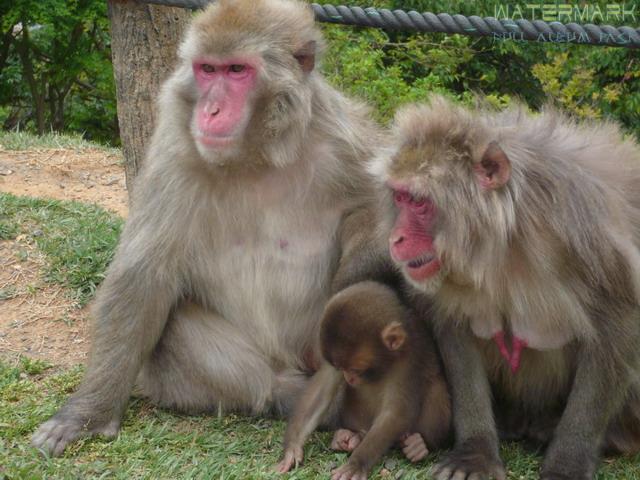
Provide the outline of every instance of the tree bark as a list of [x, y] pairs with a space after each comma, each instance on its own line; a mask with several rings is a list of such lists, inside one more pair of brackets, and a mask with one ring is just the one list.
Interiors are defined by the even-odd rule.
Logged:
[[43, 135], [45, 131], [45, 101], [46, 83], [43, 78], [42, 90], [39, 88], [37, 80], [35, 76], [31, 54], [31, 45], [29, 31], [26, 21], [22, 20], [21, 38], [17, 45], [17, 49], [22, 65], [23, 77], [25, 78], [31, 94], [36, 118], [36, 128], [38, 135]]
[[153, 131], [156, 102], [161, 84], [171, 71], [175, 63], [177, 47], [184, 31], [191, 17], [191, 12], [186, 9], [145, 4], [134, 0], [108, 0], [108, 13], [111, 23], [111, 43], [117, 99], [117, 111], [124, 158], [127, 188], [132, 192], [134, 178], [142, 165], [148, 141]]

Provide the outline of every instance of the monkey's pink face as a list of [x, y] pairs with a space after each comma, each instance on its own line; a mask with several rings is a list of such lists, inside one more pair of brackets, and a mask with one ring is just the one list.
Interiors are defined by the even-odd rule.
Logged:
[[211, 58], [202, 57], [194, 60], [192, 66], [199, 93], [199, 97], [194, 111], [193, 124], [193, 134], [198, 146], [201, 151], [221, 150], [234, 145], [241, 138], [248, 123], [250, 110], [249, 106], [250, 96], [255, 87], [258, 67], [258, 60], [248, 58], [239, 58], [219, 60]]
[[393, 185], [393, 196], [398, 212], [395, 223], [389, 237], [389, 247], [392, 258], [398, 264], [409, 279], [418, 284], [422, 284], [436, 275], [440, 270], [441, 265], [436, 253], [432, 234], [436, 211], [434, 203], [428, 198], [415, 198], [405, 189], [397, 185]]

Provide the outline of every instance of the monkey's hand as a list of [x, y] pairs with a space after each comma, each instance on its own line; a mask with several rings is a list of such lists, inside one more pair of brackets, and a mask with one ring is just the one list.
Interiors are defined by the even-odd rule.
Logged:
[[367, 471], [361, 466], [354, 463], [349, 462], [344, 465], [332, 471], [332, 475], [331, 480], [367, 480]]
[[402, 450], [407, 459], [413, 463], [420, 461], [428, 455], [429, 451], [421, 434], [420, 433], [406, 434], [401, 440], [401, 444]]
[[435, 466], [433, 473], [433, 477], [437, 480], [448, 480], [461, 478], [471, 480], [486, 480], [490, 479], [501, 480], [506, 480], [506, 475], [504, 467], [497, 453], [494, 453], [487, 445], [490, 441], [486, 441], [482, 438], [478, 437], [469, 439], [462, 444], [456, 447]]
[[120, 420], [114, 420], [101, 425], [90, 425], [90, 422], [79, 415], [74, 415], [70, 412], [67, 412], [63, 409], [39, 427], [33, 435], [31, 441], [32, 445], [49, 455], [58, 456], [62, 454], [67, 445], [83, 437], [98, 435], [104, 436], [108, 438], [112, 438], [116, 436], [120, 427]]
[[352, 452], [360, 443], [362, 439], [361, 434], [352, 431], [347, 429], [338, 429], [334, 434], [330, 447], [334, 450], [339, 451]]
[[[540, 477], [541, 480], [592, 480], [595, 476], [599, 458], [598, 451], [590, 445], [582, 445], [576, 448], [576, 443], [564, 442], [564, 445], [553, 442], [548, 448], [541, 470]], [[571, 445], [571, 449], [562, 448], [565, 445]]]
[[301, 465], [303, 458], [303, 451], [302, 447], [292, 447], [285, 450], [284, 456], [282, 460], [275, 466], [275, 471], [279, 473], [285, 473], [289, 471], [293, 468], [297, 468], [300, 463]]

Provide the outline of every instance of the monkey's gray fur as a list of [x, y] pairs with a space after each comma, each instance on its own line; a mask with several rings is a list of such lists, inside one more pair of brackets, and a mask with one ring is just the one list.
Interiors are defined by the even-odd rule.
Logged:
[[[535, 116], [518, 106], [503, 112], [465, 110], [437, 96], [427, 105], [408, 106], [396, 115], [394, 147], [369, 168], [383, 181], [404, 184], [415, 197], [430, 197], [439, 210], [433, 233], [437, 253], [446, 273], [435, 278], [437, 285], [416, 286], [435, 293], [436, 331], [453, 397], [456, 448], [441, 465], [437, 478], [448, 479], [450, 475], [474, 474], [474, 478], [503, 477], [497, 447], [497, 433], [492, 410], [490, 386], [495, 397], [495, 414], [500, 417], [509, 409], [518, 413], [523, 434], [550, 442], [541, 473], [544, 479], [592, 479], [602, 450], [638, 452], [640, 444], [640, 146], [611, 122], [577, 122], [551, 108]], [[473, 174], [490, 142], [496, 142], [510, 160], [511, 177], [501, 189], [483, 190]], [[513, 375], [490, 336], [501, 328], [528, 340], [519, 371]], [[381, 229], [389, 232], [394, 216], [389, 199]]]

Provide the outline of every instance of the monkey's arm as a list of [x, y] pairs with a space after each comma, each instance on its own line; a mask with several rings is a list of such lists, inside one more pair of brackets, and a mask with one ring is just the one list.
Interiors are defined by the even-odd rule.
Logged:
[[67, 444], [83, 436], [95, 434], [115, 436], [119, 428], [121, 418], [142, 362], [148, 356], [160, 337], [173, 302], [177, 295], [178, 284], [177, 275], [170, 259], [164, 259], [160, 250], [151, 251], [155, 245], [152, 230], [137, 220], [131, 219], [123, 234], [120, 246], [98, 293], [94, 309], [93, 342], [85, 376], [79, 388], [58, 412], [35, 432], [32, 439], [33, 445], [55, 455], [61, 454]]
[[303, 460], [303, 447], [307, 438], [316, 428], [335, 401], [338, 395], [339, 388], [343, 383], [343, 377], [341, 373], [325, 362], [314, 375], [298, 401], [288, 422], [284, 438], [284, 458], [276, 467], [276, 471], [284, 474]]
[[[606, 318], [608, 332], [601, 332], [599, 340], [584, 343], [580, 346], [576, 373], [566, 407], [545, 455], [541, 475], [542, 480], [552, 480], [566, 478], [584, 480], [593, 478], [599, 461], [601, 446], [607, 429], [613, 418], [621, 409], [628, 393], [634, 369], [637, 369], [639, 355], [637, 349], [640, 333], [640, 313], [636, 306], [632, 306], [627, 313], [616, 318]], [[609, 311], [616, 313], [622, 308], [615, 309], [611, 307]]]
[[388, 284], [396, 284], [399, 280], [399, 276], [391, 261], [385, 239], [381, 238], [376, 230], [374, 221], [375, 213], [372, 206], [366, 205], [357, 208], [346, 214], [342, 221], [339, 233], [339, 241], [341, 249], [340, 261], [332, 285], [332, 292], [336, 293], [353, 284], [366, 280], [372, 280]]
[[505, 472], [499, 456], [499, 448], [497, 432], [493, 416], [490, 387], [481, 356], [470, 333], [455, 325], [452, 319], [447, 319], [448, 324], [441, 327], [437, 334], [439, 346], [447, 379], [451, 390], [455, 444], [454, 448], [435, 468], [435, 478], [439, 480], [447, 480], [451, 477], [462, 478], [473, 475], [473, 478], [484, 479], [491, 477], [501, 480], [505, 479]]

